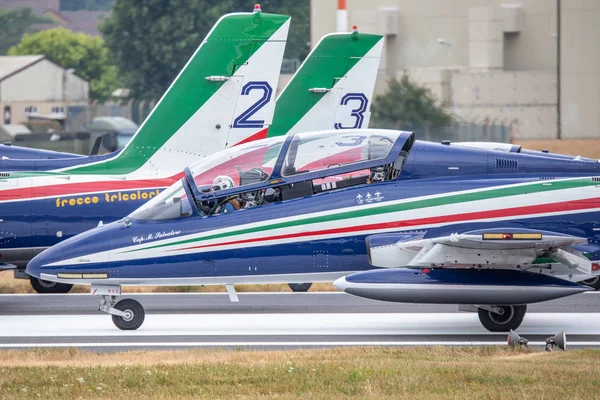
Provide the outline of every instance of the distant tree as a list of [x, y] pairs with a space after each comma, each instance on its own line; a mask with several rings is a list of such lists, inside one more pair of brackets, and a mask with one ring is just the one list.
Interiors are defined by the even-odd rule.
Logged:
[[422, 124], [426, 122], [433, 128], [439, 127], [450, 124], [453, 120], [452, 116], [435, 103], [436, 101], [429, 89], [418, 85], [410, 80], [408, 75], [404, 75], [400, 80], [392, 79], [389, 83], [389, 90], [384, 94], [376, 97], [372, 105], [372, 126], [380, 128], [392, 128], [399, 129], [406, 125]]
[[60, 0], [60, 11], [77, 11], [81, 10], [96, 11], [109, 11], [113, 7], [117, 0]]
[[10, 47], [12, 47], [20, 41], [25, 33], [35, 31], [34, 24], [45, 24], [54, 22], [49, 18], [34, 14], [31, 8], [27, 7], [25, 8], [10, 10], [0, 9], [0, 55], [5, 55]]
[[[125, 86], [131, 89], [131, 95], [140, 98], [157, 98], [161, 96], [216, 21], [224, 14], [235, 11], [250, 11], [255, 3], [241, 0], [222, 0], [217, 2], [208, 0], [118, 0], [113, 9], [111, 16], [104, 21], [100, 28], [106, 41], [107, 46], [113, 53]], [[266, 0], [260, 2], [264, 12], [288, 14], [292, 16], [291, 33], [286, 58], [304, 58], [308, 51], [307, 43], [309, 39], [309, 7], [308, 0]]]
[[33, 55], [38, 54], [45, 55], [52, 61], [66, 68], [72, 68], [76, 73], [90, 82], [90, 97], [99, 100], [105, 100], [119, 85], [116, 66], [112, 64], [111, 56], [102, 39], [81, 33], [75, 33], [64, 28], [54, 28], [49, 30], [32, 34], [27, 34], [20, 43], [9, 50], [8, 55]]

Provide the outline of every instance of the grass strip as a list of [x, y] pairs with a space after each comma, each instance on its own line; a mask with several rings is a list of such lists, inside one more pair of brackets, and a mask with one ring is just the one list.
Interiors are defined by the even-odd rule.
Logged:
[[261, 399], [268, 398], [291, 399], [395, 399], [402, 398], [429, 399], [464, 398], [483, 399], [525, 399], [529, 398], [558, 399], [597, 398], [600, 378], [595, 372], [600, 366], [600, 350], [586, 350], [546, 353], [535, 350], [487, 347], [355, 348], [280, 351], [185, 350], [175, 351], [141, 351], [106, 354], [97, 354], [73, 349], [14, 351], [0, 352], [0, 399], [135, 399]]

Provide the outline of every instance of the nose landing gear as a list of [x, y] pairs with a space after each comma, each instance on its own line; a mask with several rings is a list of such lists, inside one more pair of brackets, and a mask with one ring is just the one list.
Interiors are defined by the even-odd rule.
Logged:
[[123, 299], [115, 304], [114, 308], [125, 314], [123, 316], [112, 314], [112, 321], [120, 330], [136, 330], [143, 324], [145, 317], [145, 312], [143, 306], [135, 300], [131, 299]]
[[92, 286], [92, 293], [100, 296], [101, 298], [98, 310], [112, 315], [112, 320], [116, 327], [122, 330], [136, 330], [142, 325], [145, 319], [145, 311], [142, 305], [137, 301], [133, 299], [124, 299], [117, 302], [117, 296], [121, 294], [121, 290], [120, 286]]

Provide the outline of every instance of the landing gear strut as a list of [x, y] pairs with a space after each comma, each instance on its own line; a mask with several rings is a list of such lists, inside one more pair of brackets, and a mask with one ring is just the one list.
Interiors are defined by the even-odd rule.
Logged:
[[99, 310], [111, 314], [113, 322], [118, 329], [125, 330], [136, 330], [143, 324], [145, 317], [145, 312], [143, 306], [138, 301], [131, 299], [124, 299], [117, 302], [116, 300], [116, 296], [102, 295]]
[[508, 332], [512, 329], [515, 330], [519, 327], [523, 320], [527, 310], [527, 305], [513, 305], [511, 306], [478, 306], [478, 314], [481, 324], [488, 330], [492, 332]]

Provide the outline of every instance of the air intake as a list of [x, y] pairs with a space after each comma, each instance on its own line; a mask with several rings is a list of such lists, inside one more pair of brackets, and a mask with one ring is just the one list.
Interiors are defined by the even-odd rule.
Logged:
[[498, 169], [518, 169], [518, 161], [516, 160], [507, 159], [503, 158], [495, 158], [495, 167]]
[[8, 172], [0, 172], [0, 178], [8, 178], [10, 177], [10, 173]]
[[592, 177], [591, 180], [593, 182], [600, 182], [600, 177]]

